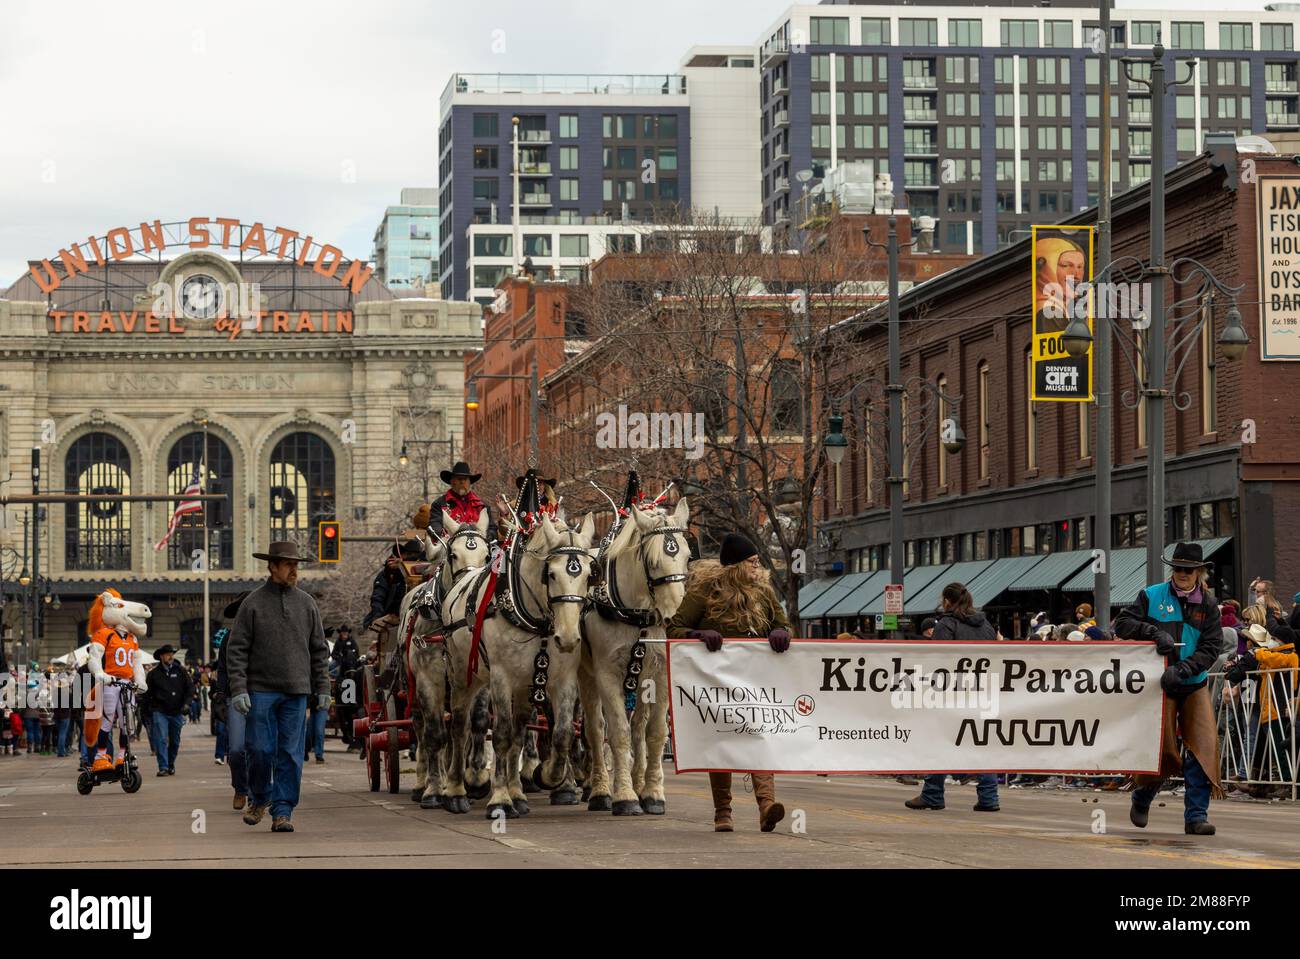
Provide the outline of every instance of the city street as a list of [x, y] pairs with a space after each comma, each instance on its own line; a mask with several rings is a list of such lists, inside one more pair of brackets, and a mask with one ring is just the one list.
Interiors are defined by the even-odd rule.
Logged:
[[[1127, 823], [1127, 794], [1047, 789], [1003, 789], [1000, 814], [974, 814], [974, 786], [948, 786], [946, 811], [912, 812], [901, 805], [918, 791], [889, 779], [778, 777], [777, 789], [788, 815], [774, 835], [760, 835], [752, 800], [736, 776], [736, 833], [714, 834], [707, 780], [700, 774], [677, 776], [667, 769], [667, 816], [620, 819], [574, 807], [550, 807], [543, 794], [529, 794], [533, 813], [496, 834], [477, 803], [467, 817], [422, 810], [407, 797], [367, 791], [363, 764], [330, 739], [325, 765], [306, 764], [294, 835], [272, 835], [269, 820], [249, 828], [231, 808], [228, 767], [215, 765], [205, 719], [199, 733], [186, 726], [175, 777], [160, 778], [144, 743], [144, 786], [133, 796], [110, 784], [83, 798], [75, 790], [76, 760], [23, 755], [0, 758], [0, 820], [7, 866], [276, 867], [746, 867], [1123, 867], [1127, 868], [1294, 867], [1300, 862], [1300, 805], [1229, 800], [1210, 808], [1220, 834], [1196, 841], [1182, 833], [1182, 798], [1163, 793], [1144, 832]], [[1107, 815], [1105, 834], [1093, 833], [1099, 809]], [[798, 811], [802, 811], [806, 833], [790, 833]]]

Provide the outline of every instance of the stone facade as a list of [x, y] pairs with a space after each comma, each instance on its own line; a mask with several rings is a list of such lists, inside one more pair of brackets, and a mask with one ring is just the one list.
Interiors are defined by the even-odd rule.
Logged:
[[[88, 433], [106, 433], [120, 441], [129, 457], [131, 494], [168, 493], [168, 456], [179, 439], [201, 429], [201, 423], [230, 450], [230, 497], [225, 517], [232, 542], [230, 566], [210, 574], [214, 623], [231, 595], [261, 580], [265, 566], [251, 557], [271, 538], [272, 452], [284, 437], [301, 432], [319, 437], [335, 465], [328, 506], [348, 534], [363, 531], [366, 507], [388, 487], [404, 439], [454, 439], [459, 450], [463, 434], [463, 354], [481, 343], [480, 309], [474, 304], [394, 297], [372, 277], [355, 297], [343, 288], [325, 290], [309, 265], [250, 268], [210, 254], [186, 253], [169, 262], [110, 264], [110, 287], [129, 274], [132, 304], [113, 288], [112, 332], [73, 332], [70, 316], [55, 329], [54, 310], [94, 309], [105, 304], [69, 305], [103, 276], [92, 267], [80, 288], [63, 288], [44, 298], [30, 276], [19, 280], [0, 300], [0, 476], [5, 494], [30, 493], [32, 449], [40, 448], [42, 491], [65, 489], [68, 452]], [[55, 656], [78, 644], [77, 629], [95, 592], [106, 584], [153, 605], [158, 641], [174, 642], [180, 620], [201, 616], [201, 574], [168, 568], [168, 552], [152, 548], [168, 529], [170, 503], [130, 504], [129, 569], [69, 568], [65, 505], [47, 506], [41, 527], [41, 572], [61, 601], [61, 610], [47, 609], [44, 645], [28, 655]], [[183, 319], [184, 333], [148, 332], [141, 321], [130, 334], [121, 330], [133, 305], [143, 313], [149, 306], [139, 289], [161, 278], [176, 284], [199, 268], [222, 281], [263, 283], [261, 329], [219, 332], [212, 320]], [[32, 507], [12, 505], [0, 534], [7, 599], [16, 608], [17, 571], [27, 553], [22, 519]], [[287, 302], [287, 271], [299, 271], [296, 303]], [[309, 586], [331, 571], [304, 566], [303, 583]], [[11, 640], [25, 632], [11, 608]], [[288, 312], [285, 328], [277, 330], [272, 310]], [[350, 312], [351, 333], [336, 315]], [[299, 333], [300, 309], [312, 313]], [[90, 312], [92, 330], [102, 312]]]

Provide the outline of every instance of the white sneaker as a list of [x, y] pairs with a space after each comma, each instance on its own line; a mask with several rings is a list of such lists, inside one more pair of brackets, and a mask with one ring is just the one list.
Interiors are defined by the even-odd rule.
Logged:
[[225, 765], [225, 759], [223, 758], [215, 758], [215, 765]]

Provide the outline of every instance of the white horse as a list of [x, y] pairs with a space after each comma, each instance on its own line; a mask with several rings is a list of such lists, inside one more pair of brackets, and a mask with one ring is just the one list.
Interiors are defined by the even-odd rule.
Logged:
[[[490, 557], [488, 514], [484, 509], [475, 523], [458, 523], [443, 511], [442, 522], [445, 538], [429, 545], [430, 559], [441, 564], [436, 577], [410, 590], [403, 599], [399, 631], [415, 694], [412, 705], [413, 731], [417, 745], [416, 784], [411, 793], [412, 800], [419, 801], [424, 808], [438, 808], [441, 803], [441, 766], [448, 741], [444, 719], [447, 674], [445, 650], [442, 643], [429, 641], [441, 633], [441, 603], [456, 580], [471, 569], [486, 566]], [[486, 724], [486, 707], [484, 703], [482, 728], [475, 741], [476, 758], [485, 770], [486, 764], [481, 755]], [[487, 782], [485, 772], [479, 784]]]
[[499, 813], [510, 819], [530, 812], [520, 779], [520, 761], [526, 727], [535, 707], [549, 699], [552, 709], [552, 754], [567, 760], [573, 737], [573, 715], [576, 704], [581, 612], [595, 575], [592, 515], [586, 517], [580, 530], [572, 530], [544, 515], [523, 542], [517, 542], [501, 560], [500, 575], [506, 582], [495, 598], [496, 610], [483, 624], [480, 659], [474, 676], [467, 675], [475, 617], [489, 578], [487, 568], [461, 578], [452, 588], [442, 609], [452, 700], [451, 752], [444, 772], [445, 808], [454, 813], [468, 813], [469, 805], [463, 778], [463, 761], [470, 708], [482, 688], [490, 688], [493, 710], [492, 735], [494, 757], [488, 819]]
[[[683, 497], [672, 513], [634, 507], [601, 558], [605, 577], [584, 617], [585, 637], [579, 677], [584, 716], [584, 732], [591, 761], [589, 811], [612, 811], [614, 815], [664, 814], [662, 755], [668, 732], [668, 695], [665, 622], [675, 614], [684, 598], [689, 551], [686, 535], [690, 509]], [[614, 763], [613, 791], [602, 756], [607, 735]], [[636, 692], [635, 710], [629, 723], [626, 695]]]

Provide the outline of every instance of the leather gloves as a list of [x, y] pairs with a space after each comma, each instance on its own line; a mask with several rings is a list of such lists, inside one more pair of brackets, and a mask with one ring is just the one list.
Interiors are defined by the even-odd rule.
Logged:
[[1157, 652], [1162, 656], [1176, 655], [1179, 648], [1174, 639], [1166, 633], [1162, 631], [1158, 631], [1158, 635], [1154, 640]]
[[331, 698], [329, 693], [318, 693], [316, 696], [316, 708], [319, 710], [327, 711], [330, 706]]
[[1184, 679], [1194, 675], [1193, 668], [1189, 662], [1185, 660], [1171, 666], [1161, 675], [1161, 687], [1166, 693], [1171, 693], [1179, 687]]
[[688, 637], [702, 641], [710, 652], [716, 652], [721, 649], [722, 641], [722, 637], [720, 633], [714, 630], [692, 630], [687, 633]]
[[783, 628], [779, 627], [774, 629], [769, 633], [768, 640], [771, 647], [776, 653], [782, 653], [788, 650], [791, 644], [791, 637], [789, 632]]
[[251, 696], [247, 693], [242, 693], [233, 697], [231, 701], [233, 708], [242, 715], [247, 716], [251, 710]]

